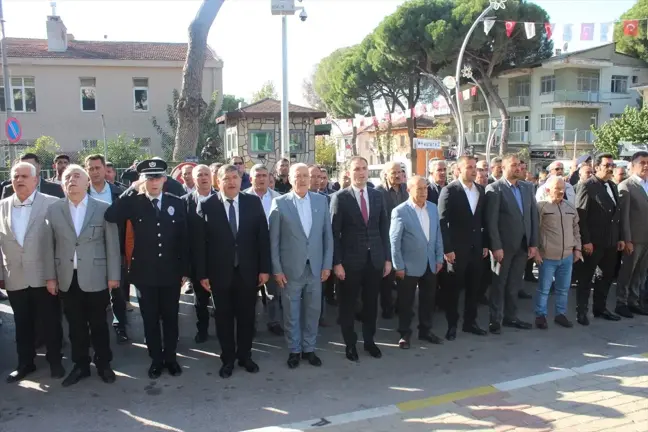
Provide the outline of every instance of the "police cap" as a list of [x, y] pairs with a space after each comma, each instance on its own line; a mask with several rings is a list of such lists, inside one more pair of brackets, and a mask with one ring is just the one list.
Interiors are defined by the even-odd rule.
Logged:
[[143, 175], [147, 178], [156, 178], [161, 177], [166, 175], [167, 163], [163, 160], [159, 158], [145, 160], [137, 164], [136, 168], [137, 174]]

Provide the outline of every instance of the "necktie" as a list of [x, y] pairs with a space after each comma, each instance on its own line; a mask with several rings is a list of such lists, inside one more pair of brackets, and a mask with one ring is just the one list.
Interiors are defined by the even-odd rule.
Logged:
[[[229, 204], [228, 217], [230, 227], [232, 232], [236, 241], [237, 233], [236, 211], [234, 207], [234, 199], [226, 199]], [[235, 240], [235, 248], [234, 265], [238, 267], [238, 254], [236, 248], [237, 248]]]
[[151, 201], [155, 210], [156, 218], [159, 218], [160, 214], [160, 210], [158, 206], [159, 200], [158, 198], [155, 198], [151, 200]]
[[367, 203], [364, 196], [364, 189], [360, 189], [360, 195], [361, 211], [363, 219], [366, 225], [367, 223], [368, 225], [368, 212]]

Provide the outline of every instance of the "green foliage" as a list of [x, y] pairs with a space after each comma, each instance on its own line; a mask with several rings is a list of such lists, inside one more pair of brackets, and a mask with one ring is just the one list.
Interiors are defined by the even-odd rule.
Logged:
[[611, 153], [618, 157], [619, 150], [618, 143], [624, 141], [635, 143], [648, 143], [648, 109], [639, 109], [628, 106], [620, 117], [609, 120], [597, 128], [591, 128], [596, 138], [594, 145], [598, 151]]
[[31, 153], [37, 154], [41, 162], [41, 165], [45, 170], [52, 166], [55, 155], [61, 152], [61, 148], [55, 139], [50, 136], [41, 136], [35, 140], [33, 145], [24, 149], [20, 154]]
[[638, 0], [633, 6], [621, 16], [621, 21], [616, 24], [614, 32], [614, 40], [616, 43], [616, 49], [621, 52], [637, 57], [648, 62], [648, 43], [646, 29], [646, 21], [639, 21], [639, 32], [638, 37], [625, 36], [623, 29], [623, 19], [637, 19], [642, 20], [648, 18], [648, 0]]
[[[168, 104], [166, 109], [167, 119], [167, 128], [160, 124], [156, 117], [151, 118], [152, 125], [161, 138], [163, 157], [166, 161], [171, 161], [175, 140], [175, 135], [178, 123], [178, 115], [177, 106], [179, 98], [179, 91], [175, 88], [172, 92], [173, 99], [172, 104]], [[216, 142], [216, 159], [222, 154], [222, 140], [219, 134], [219, 128], [215, 121], [216, 115], [217, 94], [214, 93], [211, 100], [202, 114], [200, 121], [200, 130], [197, 148], [196, 155], [200, 155], [208, 139]], [[225, 95], [223, 102], [224, 104], [226, 99], [229, 95]], [[229, 105], [231, 100], [227, 99]], [[236, 103], [238, 108], [238, 100]]]
[[450, 134], [451, 133], [451, 129], [448, 125], [443, 123], [440, 123], [431, 128], [420, 129], [416, 131], [418, 137], [424, 138], [435, 139], [439, 139]]
[[273, 82], [271, 81], [266, 81], [263, 85], [257, 92], [253, 93], [252, 99], [252, 103], [254, 103], [267, 98], [273, 99], [277, 99], [279, 98]]
[[392, 122], [388, 121], [384, 127], [380, 127], [376, 128], [375, 141], [375, 147], [380, 163], [384, 163], [390, 160], [392, 154], [395, 152], [396, 148], [392, 127]]
[[[142, 160], [151, 156], [147, 149], [143, 147], [138, 139], [132, 139], [123, 134], [114, 139], [107, 140], [107, 160], [111, 162], [118, 168], [123, 168], [131, 166], [134, 160]], [[94, 154], [103, 154], [104, 150], [104, 144], [101, 140], [96, 147], [85, 149], [79, 152], [77, 160], [82, 164], [87, 156]]]
[[336, 163], [336, 144], [335, 140], [329, 137], [325, 136], [315, 136], [315, 162], [316, 164], [328, 167], [335, 167]]
[[357, 52], [354, 46], [336, 50], [333, 53], [321, 60], [316, 69], [313, 79], [313, 89], [324, 105], [329, 113], [338, 118], [350, 118], [360, 111], [361, 107], [357, 101], [351, 95], [355, 95], [357, 89], [352, 87], [341, 81], [342, 74], [339, 69], [343, 63], [349, 61]]
[[233, 95], [224, 94], [220, 110], [218, 112], [217, 117], [222, 115], [225, 113], [237, 110], [239, 107], [239, 102], [242, 106], [246, 106], [245, 100], [242, 98], [238, 98]]
[[517, 153], [517, 157], [522, 161], [523, 161], [528, 165], [529, 165], [530, 159], [530, 152], [528, 148], [529, 147], [525, 147], [520, 149]]

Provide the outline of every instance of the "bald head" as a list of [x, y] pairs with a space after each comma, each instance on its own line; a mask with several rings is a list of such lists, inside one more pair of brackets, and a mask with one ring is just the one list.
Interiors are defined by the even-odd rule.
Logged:
[[564, 179], [559, 175], [551, 175], [547, 180], [544, 186], [547, 192], [547, 195], [550, 201], [556, 203], [560, 202], [564, 198], [565, 188], [566, 188]]

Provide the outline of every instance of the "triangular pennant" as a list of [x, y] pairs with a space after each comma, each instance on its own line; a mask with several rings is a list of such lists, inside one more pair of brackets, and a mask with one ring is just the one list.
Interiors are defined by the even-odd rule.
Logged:
[[624, 35], [633, 37], [637, 37], [639, 34], [639, 20], [624, 20], [623, 23]]
[[571, 42], [572, 38], [572, 24], [565, 24], [563, 27], [563, 41], [566, 42]]
[[614, 24], [612, 23], [601, 23], [600, 26], [600, 41], [603, 42], [612, 42], [613, 40], [613, 34]]
[[535, 24], [534, 22], [525, 22], [524, 25], [527, 38], [528, 39], [530, 39], [534, 37], [536, 33]]
[[483, 25], [484, 23], [484, 31], [487, 36], [494, 25], [495, 24], [495, 20], [493, 19], [485, 19]]
[[515, 29], [516, 22], [514, 21], [505, 21], [505, 24], [507, 37], [511, 37], [512, 34], [514, 29]]
[[594, 23], [582, 23], [581, 26], [580, 40], [583, 41], [591, 41], [593, 40], [594, 32]]
[[548, 23], [544, 23], [544, 26], [546, 34], [547, 40], [551, 40], [555, 26], [555, 24], [550, 23], [546, 22]]

